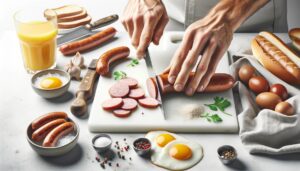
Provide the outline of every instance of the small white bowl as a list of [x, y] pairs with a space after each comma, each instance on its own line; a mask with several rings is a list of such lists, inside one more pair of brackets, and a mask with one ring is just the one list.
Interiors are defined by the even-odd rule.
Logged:
[[[31, 79], [31, 83], [32, 87], [37, 94], [45, 98], [53, 98], [58, 97], [62, 95], [68, 91], [70, 84], [71, 79], [70, 74], [62, 70], [56, 69], [47, 69], [38, 72], [33, 75]], [[48, 74], [58, 74], [63, 77], [66, 78], [67, 81], [61, 87], [54, 89], [46, 90], [48, 89], [43, 89], [37, 86], [36, 87], [35, 81], [40, 77]]]
[[31, 136], [32, 136], [33, 131], [30, 123], [28, 127], [27, 128], [27, 140], [30, 145], [34, 151], [38, 153], [39, 155], [51, 157], [58, 156], [65, 154], [73, 149], [77, 143], [79, 136], [79, 127], [74, 121], [69, 118], [68, 117], [68, 121], [73, 122], [75, 126], [74, 132], [70, 133], [74, 135], [74, 137], [68, 142], [61, 146], [53, 147], [44, 147], [43, 148], [42, 143], [38, 143], [32, 140]]

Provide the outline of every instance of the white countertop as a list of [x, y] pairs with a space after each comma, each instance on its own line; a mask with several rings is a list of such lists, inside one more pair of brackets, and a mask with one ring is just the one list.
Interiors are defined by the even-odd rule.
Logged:
[[[52, 100], [43, 99], [33, 92], [30, 83], [30, 76], [24, 71], [19, 48], [12, 30], [12, 22], [0, 30], [0, 50], [1, 54], [0, 71], [2, 76], [0, 87], [0, 122], [0, 170], [73, 170], [102, 170], [95, 158], [96, 154], [91, 145], [91, 139], [95, 134], [90, 133], [87, 128], [87, 118], [80, 119], [73, 116], [69, 111], [69, 106], [73, 99], [78, 83], [73, 81], [70, 88], [70, 93], [63, 98]], [[190, 170], [251, 170], [256, 171], [269, 169], [273, 171], [278, 170], [299, 170], [300, 166], [300, 154], [295, 154], [278, 156], [250, 155], [243, 146], [237, 134], [181, 134], [187, 138], [196, 141], [202, 144], [204, 148], [204, 158], [198, 165]], [[31, 148], [27, 142], [26, 137], [26, 128], [31, 121], [42, 113], [46, 113], [51, 111], [65, 111], [70, 113], [70, 117], [76, 121], [80, 127], [80, 135], [78, 145], [69, 153], [63, 156], [56, 158], [47, 158], [37, 155]], [[7, 3], [7, 9], [0, 10], [1, 24], [3, 17], [3, 10], [10, 11], [9, 16], [6, 12], [4, 17], [11, 17], [12, 8], [16, 9], [35, 6], [40, 7], [52, 7], [64, 4], [84, 4], [93, 16], [103, 16], [115, 13], [120, 13], [126, 1], [116, 0], [111, 0], [98, 6], [96, 4], [101, 1], [92, 1], [87, 3], [86, 1], [50, 1], [32, 0], [29, 2], [40, 2], [35, 4], [22, 1], [16, 6], [12, 7], [9, 0]], [[140, 158], [136, 154], [132, 148], [126, 157], [132, 157], [132, 162], [119, 162], [122, 167], [109, 167], [104, 170], [159, 170], [159, 168]], [[233, 145], [237, 150], [238, 156], [238, 162], [231, 166], [225, 166], [219, 161], [216, 151], [219, 146], [225, 144]], [[253, 37], [253, 34], [235, 34], [230, 50], [235, 51], [246, 48], [250, 46], [249, 40]], [[142, 134], [110, 134], [115, 142], [117, 140], [122, 141], [125, 136], [130, 144], [135, 138], [145, 136]], [[70, 59], [62, 57], [57, 59], [58, 66], [61, 66]], [[180, 28], [173, 23], [168, 26], [169, 30], [180, 30]], [[124, 30], [119, 22], [113, 25], [122, 32]], [[279, 36], [288, 42], [287, 35], [281, 35]], [[10, 22], [7, 18], [5, 21]]]

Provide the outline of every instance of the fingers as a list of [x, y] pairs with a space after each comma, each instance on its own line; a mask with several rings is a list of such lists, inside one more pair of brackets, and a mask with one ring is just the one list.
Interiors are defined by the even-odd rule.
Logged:
[[[205, 49], [204, 53], [196, 69], [195, 74], [189, 83], [185, 92], [186, 92], [187, 95], [193, 95], [199, 86], [199, 84], [205, 74], [206, 74], [207, 70], [211, 70], [211, 68], [208, 68], [213, 54], [214, 54], [215, 51], [217, 46], [215, 39], [211, 39], [208, 44], [208, 45]], [[200, 85], [200, 90], [203, 89], [202, 85]]]
[[169, 19], [166, 13], [164, 13], [159, 22], [158, 22], [156, 27], [154, 33], [152, 40], [154, 44], [158, 45], [161, 38], [163, 34], [163, 32], [169, 20]]
[[147, 15], [145, 18], [144, 28], [143, 28], [140, 39], [139, 44], [137, 50], [137, 56], [140, 60], [142, 58], [144, 54], [146, 49], [149, 45], [151, 42], [154, 30], [155, 26], [156, 27], [158, 20], [157, 22], [156, 17], [160, 17], [161, 16]]
[[162, 73], [162, 74], [166, 74], [170, 72], [170, 66], [169, 66], [165, 69], [164, 70]]
[[132, 45], [136, 48], [138, 47], [140, 41], [141, 33], [144, 27], [143, 18], [142, 16], [137, 16], [133, 21], [134, 30], [132, 35], [131, 40]]
[[126, 24], [127, 31], [130, 37], [132, 37], [132, 36], [134, 29], [134, 25], [132, 20], [131, 19], [127, 21]]

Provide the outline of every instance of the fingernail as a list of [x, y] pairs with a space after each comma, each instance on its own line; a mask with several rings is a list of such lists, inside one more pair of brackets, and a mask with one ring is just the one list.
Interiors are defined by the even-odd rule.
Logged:
[[204, 86], [202, 85], [201, 84], [199, 91], [202, 92], [204, 90]]
[[175, 84], [174, 89], [177, 91], [182, 91], [183, 87], [181, 84]]
[[169, 80], [169, 83], [174, 84], [174, 83], [176, 79], [176, 77], [174, 76], [170, 76], [168, 80]]
[[193, 96], [193, 89], [192, 88], [188, 88], [186, 91], [186, 94], [191, 96], [192, 94]]

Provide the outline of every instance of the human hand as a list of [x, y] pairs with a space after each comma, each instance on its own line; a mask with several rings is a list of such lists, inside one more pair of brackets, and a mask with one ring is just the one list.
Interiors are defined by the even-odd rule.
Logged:
[[165, 27], [169, 19], [164, 5], [161, 0], [129, 0], [127, 5], [124, 11], [122, 19], [122, 23], [130, 36], [132, 45], [137, 49], [137, 57], [141, 59], [144, 55], [146, 49], [152, 41], [155, 45], [158, 45], [161, 37], [163, 33]]

